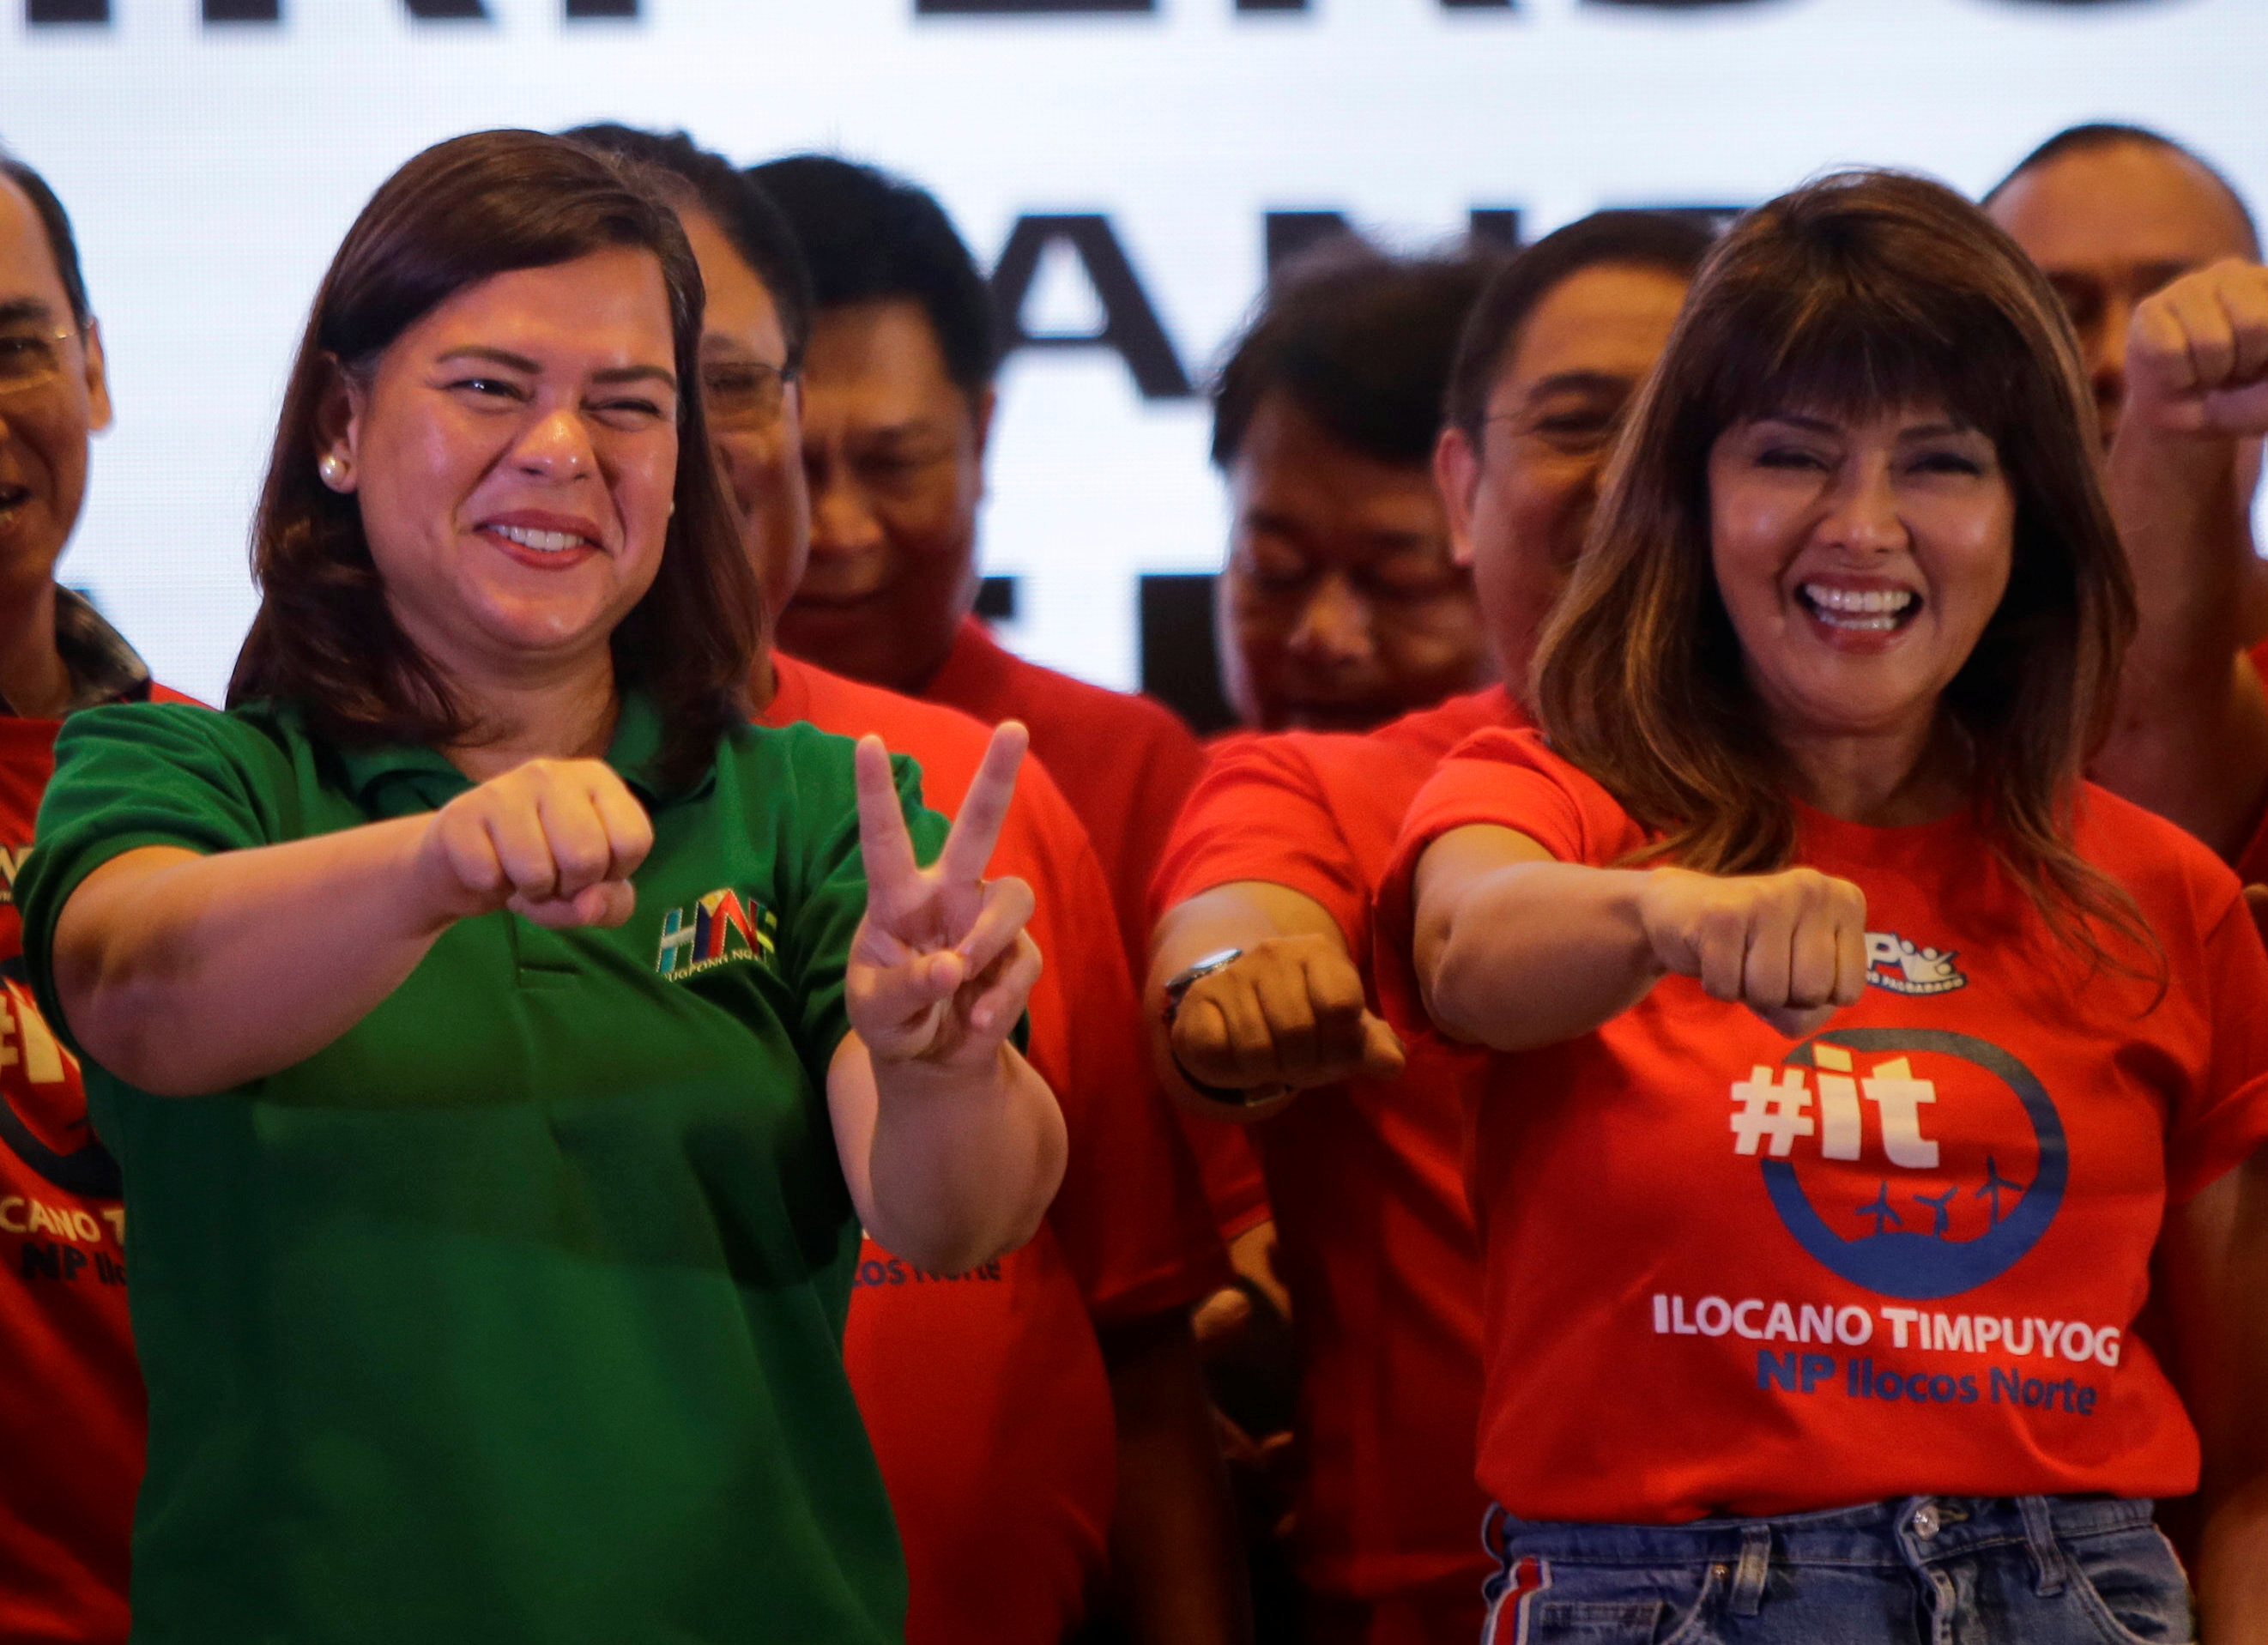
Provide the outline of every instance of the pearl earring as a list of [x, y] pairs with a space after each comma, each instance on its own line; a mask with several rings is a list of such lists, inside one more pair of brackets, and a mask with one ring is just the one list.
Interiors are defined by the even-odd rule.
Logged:
[[344, 461], [335, 454], [326, 454], [320, 461], [318, 466], [320, 476], [326, 486], [335, 491], [344, 491], [347, 481], [347, 469]]

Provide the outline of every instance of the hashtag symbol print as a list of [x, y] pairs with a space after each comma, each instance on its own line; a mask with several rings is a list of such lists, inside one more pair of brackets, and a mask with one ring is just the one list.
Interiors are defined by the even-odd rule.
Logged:
[[1747, 1156], [1757, 1154], [1759, 1139], [1769, 1139], [1771, 1157], [1788, 1157], [1795, 1137], [1814, 1135], [1815, 1120], [1808, 1115], [1812, 1095], [1805, 1086], [1803, 1070], [1794, 1067], [1784, 1068], [1780, 1084], [1772, 1083], [1771, 1069], [1756, 1065], [1749, 1081], [1734, 1083], [1730, 1095], [1742, 1108], [1731, 1117], [1730, 1126], [1736, 1138], [1735, 1152]]

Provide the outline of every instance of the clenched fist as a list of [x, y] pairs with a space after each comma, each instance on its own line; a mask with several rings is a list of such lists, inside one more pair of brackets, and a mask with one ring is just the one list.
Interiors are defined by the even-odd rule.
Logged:
[[1653, 872], [1638, 900], [1639, 920], [1657, 963], [1672, 973], [1695, 977], [1712, 999], [1745, 1004], [1775, 1029], [1793, 1039], [1822, 1028], [1837, 1007], [1856, 1003], [1863, 994], [1867, 973], [1865, 896], [1856, 885], [1805, 867], [1755, 876], [1716, 876], [1664, 867]]
[[1320, 935], [1302, 934], [1258, 941], [1231, 963], [1191, 983], [1174, 1014], [1170, 1036], [1174, 1058], [1187, 1075], [1205, 1085], [1249, 1091], [1280, 1086], [1303, 1089], [1360, 1076], [1387, 1080], [1401, 1071], [1403, 1051], [1389, 1027], [1366, 1010], [1361, 975], [1339, 943]]
[[2181, 277], [2146, 299], [2135, 310], [2127, 343], [2127, 421], [2162, 432], [2242, 438], [2268, 434], [2268, 267], [2230, 258]]
[[636, 906], [630, 877], [652, 848], [654, 835], [644, 810], [612, 769], [598, 759], [535, 759], [477, 786], [431, 815], [416, 858], [418, 884], [429, 895], [436, 918], [446, 922], [508, 908], [548, 928], [622, 925]]

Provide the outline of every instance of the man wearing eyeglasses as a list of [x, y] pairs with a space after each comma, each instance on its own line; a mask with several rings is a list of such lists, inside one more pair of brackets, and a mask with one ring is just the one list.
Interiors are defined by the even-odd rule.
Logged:
[[112, 420], [101, 345], [65, 210], [35, 172], [0, 158], [0, 867], [10, 889], [0, 899], [0, 1362], [7, 1368], [0, 1427], [0, 1638], [11, 1641], [123, 1641], [128, 1635], [127, 1570], [133, 1497], [142, 1472], [144, 1402], [128, 1323], [123, 1215], [116, 1164], [88, 1129], [77, 1063], [42, 1022], [22, 972], [20, 919], [11, 900], [14, 874], [28, 849], [62, 719], [81, 708], [151, 696], [148, 669], [85, 599], [55, 584], [55, 568], [80, 513], [87, 483], [90, 438]]

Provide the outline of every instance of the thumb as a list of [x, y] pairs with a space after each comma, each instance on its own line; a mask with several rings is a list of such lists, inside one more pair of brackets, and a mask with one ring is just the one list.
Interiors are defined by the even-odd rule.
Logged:
[[1365, 1077], [1382, 1081], [1396, 1078], [1403, 1069], [1406, 1060], [1404, 1050], [1391, 1027], [1374, 1014], [1366, 1011], [1362, 1019], [1363, 1039], [1362, 1072]]

